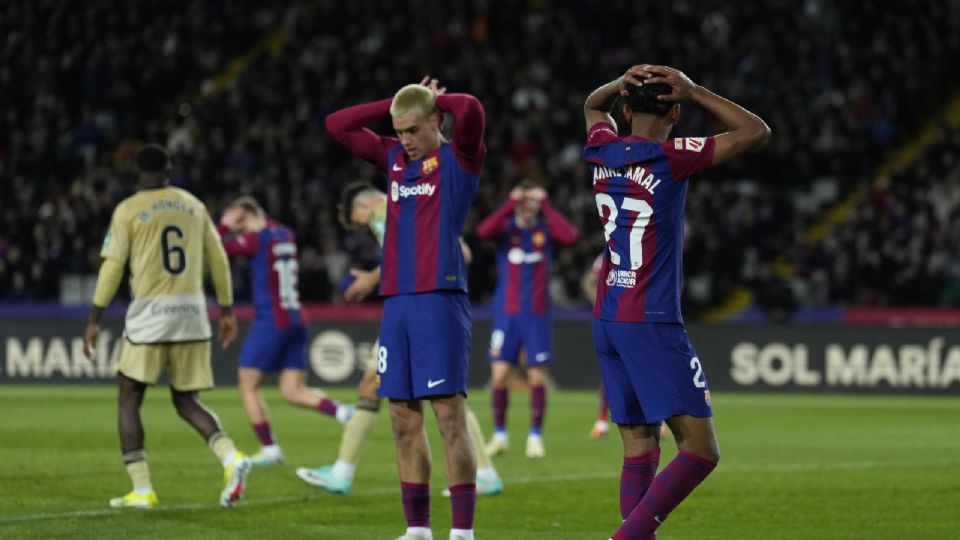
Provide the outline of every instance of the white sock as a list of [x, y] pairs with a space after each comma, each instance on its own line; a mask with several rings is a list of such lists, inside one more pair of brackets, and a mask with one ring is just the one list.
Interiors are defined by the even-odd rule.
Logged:
[[338, 459], [334, 464], [331, 471], [336, 479], [346, 481], [352, 481], [354, 477], [356, 466], [356, 464], [352, 464]]
[[493, 437], [495, 441], [505, 441], [508, 439], [507, 434], [506, 432], [495, 431]]
[[451, 539], [459, 537], [465, 540], [474, 540], [474, 535], [472, 529], [451, 529], [450, 537]]
[[149, 487], [141, 487], [139, 488], [135, 488], [134, 490], [137, 494], [142, 495], [146, 495], [150, 493], [153, 489]]
[[408, 535], [418, 535], [423, 536], [431, 540], [433, 538], [431, 529], [426, 527], [408, 527], [406, 533]]
[[347, 405], [342, 404], [338, 406], [335, 415], [335, 417], [339, 422], [344, 423], [348, 420], [351, 414], [351, 408]]
[[236, 457], [237, 453], [236, 451], [232, 451], [226, 455], [223, 459], [221, 464], [225, 467], [229, 465], [233, 460]]
[[272, 453], [280, 453], [280, 448], [278, 444], [275, 443], [270, 445], [262, 446], [261, 449], [263, 452]]

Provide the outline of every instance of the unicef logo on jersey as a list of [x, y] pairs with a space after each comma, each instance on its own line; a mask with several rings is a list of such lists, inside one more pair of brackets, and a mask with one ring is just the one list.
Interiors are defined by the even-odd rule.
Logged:
[[632, 288], [636, 286], [636, 271], [632, 270], [620, 270], [615, 268], [610, 270], [605, 282], [608, 287], [613, 287]]
[[397, 182], [393, 181], [391, 185], [390, 195], [393, 202], [397, 202], [399, 198], [399, 186]]

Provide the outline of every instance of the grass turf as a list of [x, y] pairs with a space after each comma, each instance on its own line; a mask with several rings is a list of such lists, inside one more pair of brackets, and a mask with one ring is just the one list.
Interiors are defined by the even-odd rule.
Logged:
[[[161, 506], [149, 511], [108, 509], [107, 500], [131, 489], [122, 465], [115, 428], [115, 390], [111, 387], [0, 386], [0, 538], [245, 538], [392, 539], [403, 532], [404, 524], [388, 420], [382, 416], [362, 459], [350, 497], [333, 496], [301, 483], [292, 473], [297, 465], [317, 466], [334, 461], [341, 431], [336, 421], [285, 405], [274, 390], [266, 391], [275, 432], [288, 460], [278, 467], [254, 469], [245, 500], [229, 511], [216, 505], [223, 471], [201, 439], [175, 415], [164, 387], [149, 390], [143, 409], [149, 464]], [[661, 527], [657, 537], [667, 540], [774, 539], [960, 539], [960, 400], [950, 398], [717, 394], [713, 398], [723, 457], [719, 468]], [[503, 495], [478, 500], [477, 539], [605, 539], [617, 528], [620, 446], [615, 433], [598, 443], [586, 437], [595, 414], [595, 394], [586, 392], [550, 393], [545, 434], [547, 458], [529, 461], [521, 455], [528, 421], [527, 395], [514, 393], [510, 413], [511, 451], [495, 460], [506, 485]], [[235, 391], [221, 388], [202, 397], [218, 414], [240, 448], [251, 451], [257, 447]], [[449, 503], [438, 493], [444, 485], [442, 455], [434, 423], [427, 424], [434, 453], [432, 513], [436, 539], [445, 539], [450, 525]], [[470, 401], [487, 431], [491, 425], [487, 393], [476, 391]], [[667, 439], [661, 466], [674, 455], [674, 443]], [[336, 390], [334, 396], [352, 402], [352, 391]]]

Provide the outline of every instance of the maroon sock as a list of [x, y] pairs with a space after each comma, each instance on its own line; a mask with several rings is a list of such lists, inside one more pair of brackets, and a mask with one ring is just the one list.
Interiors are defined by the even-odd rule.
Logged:
[[452, 528], [467, 530], [473, 529], [476, 503], [476, 485], [472, 483], [470, 484], [462, 484], [450, 486], [450, 496], [452, 511]]
[[508, 393], [506, 388], [498, 389], [493, 387], [492, 392], [492, 410], [494, 418], [494, 426], [496, 431], [505, 431], [506, 419], [506, 414], [509, 402]]
[[660, 448], [651, 451], [636, 457], [624, 457], [620, 485], [620, 509], [622, 518], [626, 520], [630, 513], [642, 498], [655, 478], [660, 458]]
[[269, 422], [265, 422], [257, 424], [252, 424], [253, 431], [254, 431], [262, 446], [267, 446], [275, 444]]
[[321, 413], [326, 415], [335, 416], [339, 405], [337, 401], [325, 397], [320, 400], [317, 406], [317, 410]]
[[404, 512], [408, 527], [430, 527], [430, 496], [428, 484], [422, 484], [401, 482], [402, 501]]
[[545, 386], [536, 386], [531, 388], [531, 396], [530, 400], [531, 414], [531, 433], [540, 434], [542, 427], [545, 414], [546, 400], [546, 391]]
[[621, 526], [612, 537], [613, 540], [626, 540], [646, 538], [657, 529], [667, 517], [710, 473], [717, 464], [688, 452], [680, 452], [655, 478], [645, 494]]

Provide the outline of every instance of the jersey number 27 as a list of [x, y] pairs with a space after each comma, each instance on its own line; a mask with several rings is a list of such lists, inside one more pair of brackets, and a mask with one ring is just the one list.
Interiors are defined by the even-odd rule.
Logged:
[[619, 267], [621, 263], [621, 256], [619, 248], [610, 240], [617, 227], [616, 220], [619, 214], [620, 209], [638, 213], [631, 225], [629, 235], [629, 242], [626, 253], [630, 261], [630, 270], [638, 270], [643, 263], [642, 237], [653, 213], [652, 207], [644, 200], [624, 197], [619, 210], [612, 196], [606, 193], [597, 193], [595, 198], [599, 214], [604, 223], [604, 231], [605, 239], [609, 247], [611, 263]]

